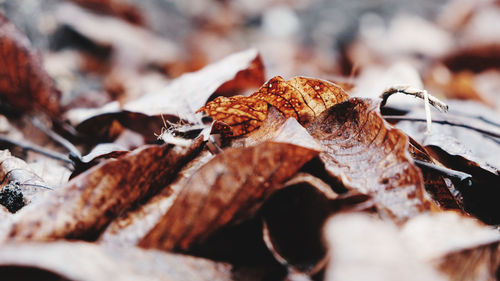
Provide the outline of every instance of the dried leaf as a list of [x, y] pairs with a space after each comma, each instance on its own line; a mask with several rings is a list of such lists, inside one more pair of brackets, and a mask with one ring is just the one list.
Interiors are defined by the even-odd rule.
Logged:
[[320, 155], [329, 174], [336, 178], [347, 188], [366, 194], [372, 195], [379, 210], [384, 210], [392, 217], [398, 220], [405, 220], [427, 209], [424, 198], [423, 183], [422, 175], [419, 169], [413, 162], [408, 152], [409, 141], [407, 136], [399, 130], [391, 127], [383, 120], [378, 109], [378, 102], [354, 98], [343, 103], [335, 105], [323, 113], [306, 128], [310, 134], [322, 145], [324, 150]]
[[342, 88], [335, 84], [322, 80], [310, 78], [298, 77], [285, 81], [282, 77], [276, 76], [268, 81], [256, 92], [249, 97], [237, 96], [228, 98], [224, 97], [219, 97], [205, 106], [201, 107], [198, 111], [203, 111], [214, 119], [225, 123], [231, 127], [233, 132], [232, 136], [236, 137], [247, 134], [261, 126], [266, 117], [268, 104], [273, 106], [279, 110], [286, 118], [292, 117], [298, 120], [300, 124], [306, 125], [322, 112], [337, 103], [347, 100], [348, 95]]
[[160, 220], [172, 205], [178, 194], [189, 178], [193, 174], [203, 165], [214, 157], [210, 152], [206, 151], [201, 153], [198, 157], [189, 162], [180, 172], [176, 180], [145, 204], [140, 206], [135, 210], [129, 212], [113, 221], [106, 229], [98, 240], [103, 243], [109, 243], [117, 245], [135, 246]]
[[154, 251], [147, 251], [134, 247], [120, 248], [107, 246], [105, 247], [94, 244], [82, 242], [68, 242], [36, 243], [31, 242], [27, 243], [2, 245], [0, 253], [0, 272], [2, 272], [2, 278], [13, 280], [78, 280], [103, 281], [112, 279], [121, 280], [163, 280], [167, 281], [176, 280], [191, 280], [195, 281], [210, 280], [231, 280], [231, 266], [224, 263], [219, 263], [200, 258]]
[[186, 250], [194, 245], [200, 243], [223, 226], [240, 221], [253, 215], [264, 201], [275, 191], [281, 188], [280, 183], [291, 177], [299, 168], [317, 154], [317, 151], [289, 144], [266, 142], [256, 146], [245, 148], [231, 148], [218, 155], [196, 172], [185, 185], [172, 206], [161, 220], [144, 238], [138, 245], [149, 248], [153, 247], [165, 250], [178, 249]]
[[[153, 115], [168, 114], [178, 116], [189, 121], [193, 121], [195, 111], [206, 103], [210, 96], [218, 91], [218, 89], [234, 79], [241, 80], [238, 84], [233, 84], [233, 90], [240, 88], [246, 88], [245, 81], [254, 81], [248, 84], [252, 87], [256, 87], [264, 82], [263, 64], [259, 54], [254, 48], [233, 54], [196, 72], [185, 74], [171, 82], [167, 87], [160, 91], [148, 94], [134, 101], [132, 101], [124, 105], [123, 109], [133, 112], [142, 113], [149, 116]], [[224, 91], [229, 91], [228, 87], [225, 87]], [[242, 75], [247, 79], [240, 79]]]
[[111, 159], [100, 164], [75, 177], [64, 187], [54, 192], [47, 198], [32, 205], [22, 213], [8, 235], [13, 240], [47, 240], [61, 238], [72, 238], [91, 239], [96, 237], [100, 231], [121, 213], [127, 210], [139, 201], [145, 199], [165, 187], [173, 178], [178, 171], [188, 160], [196, 155], [200, 148], [200, 141], [196, 141], [190, 148], [181, 148], [168, 145], [159, 146], [155, 145], [145, 146], [129, 153], [118, 159]]
[[54, 85], [51, 79], [43, 68], [39, 55], [32, 50], [28, 40], [13, 24], [8, 21], [6, 17], [0, 14], [0, 58], [1, 62], [0, 67], [0, 92], [4, 98], [17, 110], [26, 111], [34, 109], [44, 111], [52, 117], [56, 118], [60, 112], [59, 103], [60, 94]]
[[16, 157], [12, 156], [8, 150], [2, 150], [0, 153], [0, 175], [2, 191], [0, 193], [0, 203], [9, 209], [13, 213], [17, 211], [32, 200], [37, 194], [52, 189], [36, 174], [35, 174], [25, 161]]

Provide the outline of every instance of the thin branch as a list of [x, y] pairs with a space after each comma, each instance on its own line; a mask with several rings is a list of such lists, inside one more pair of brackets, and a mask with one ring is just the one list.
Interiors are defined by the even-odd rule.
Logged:
[[430, 94], [423, 90], [406, 85], [399, 85], [386, 89], [383, 94], [379, 97], [382, 98], [381, 107], [385, 105], [389, 97], [394, 94], [399, 93], [410, 95], [420, 98], [425, 100], [427, 95], [429, 104], [433, 106], [437, 109], [442, 112], [448, 112], [448, 105], [438, 99]]
[[31, 120], [33, 125], [44, 133], [48, 136], [53, 140], [65, 148], [73, 155], [81, 159], [82, 156], [80, 151], [70, 142], [50, 129], [45, 127], [40, 120], [36, 118], [32, 118]]
[[58, 152], [52, 151], [33, 143], [26, 141], [14, 140], [6, 136], [2, 135], [0, 135], [0, 142], [8, 143], [15, 146], [19, 147], [25, 150], [30, 150], [48, 157], [58, 160], [71, 164], [73, 163], [67, 156]]

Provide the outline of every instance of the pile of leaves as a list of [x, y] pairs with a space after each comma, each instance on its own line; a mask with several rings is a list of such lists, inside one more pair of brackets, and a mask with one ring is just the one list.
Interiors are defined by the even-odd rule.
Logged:
[[[0, 152], [1, 189], [0, 194], [0, 278], [29, 280], [329, 280], [498, 280], [500, 272], [500, 178], [498, 157], [500, 134], [497, 112], [477, 103], [450, 101], [449, 114], [432, 112], [432, 128], [427, 128], [423, 101], [416, 104], [386, 101], [389, 95], [401, 92], [402, 102], [411, 98], [402, 94], [425, 93], [406, 86], [380, 90], [367, 70], [381, 66], [369, 59], [385, 62], [395, 60], [394, 53], [378, 50], [359, 37], [343, 53], [345, 66], [360, 64], [363, 70], [356, 79], [323, 79], [298, 76], [287, 80], [279, 76], [266, 80], [265, 63], [256, 49], [243, 50], [172, 80], [159, 73], [197, 69], [193, 61], [173, 59], [182, 49], [147, 30], [141, 12], [119, 1], [72, 1], [91, 10], [68, 4], [61, 6], [57, 19], [63, 27], [58, 35], [78, 41], [78, 50], [56, 52], [47, 57], [63, 75], [50, 75], [39, 53], [5, 15], [0, 15], [0, 88], [1, 99], [0, 142], [4, 150]], [[485, 54], [497, 58], [498, 44], [466, 47], [434, 57], [425, 57], [429, 62], [425, 69], [409, 68], [423, 77], [427, 89], [489, 104], [472, 81], [486, 75], [498, 75], [498, 60], [483, 58]], [[447, 20], [463, 27], [484, 9], [500, 9], [497, 4], [471, 6], [460, 21]], [[373, 85], [374, 95], [358, 95], [365, 85]], [[90, 83], [97, 74], [99, 86], [97, 90], [82, 82]], [[367, 61], [356, 62], [353, 55], [362, 53]], [[152, 51], [143, 49], [146, 41]], [[101, 25], [110, 30], [100, 32]]]

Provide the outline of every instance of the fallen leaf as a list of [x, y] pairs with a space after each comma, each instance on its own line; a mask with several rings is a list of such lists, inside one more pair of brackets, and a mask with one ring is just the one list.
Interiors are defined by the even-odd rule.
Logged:
[[171, 82], [168, 86], [159, 92], [148, 94], [136, 100], [125, 104], [123, 108], [128, 111], [137, 112], [149, 115], [169, 114], [177, 116], [192, 122], [194, 113], [197, 109], [204, 105], [211, 95], [217, 92], [217, 89], [240, 75], [249, 75], [247, 77], [259, 82], [251, 85], [255, 87], [262, 84], [264, 79], [263, 72], [263, 66], [259, 53], [254, 49], [244, 51], [233, 54], [196, 72], [185, 74]]
[[29, 204], [37, 194], [52, 189], [34, 172], [32, 170], [26, 162], [19, 158], [12, 156], [8, 150], [2, 150], [0, 153], [0, 177], [2, 180], [0, 183], [2, 189], [0, 193], [0, 204], [4, 205], [10, 212], [14, 213], [25, 205]]
[[152, 198], [146, 203], [116, 219], [108, 226], [98, 240], [102, 243], [120, 245], [135, 246], [160, 220], [173, 204], [178, 194], [185, 185], [186, 181], [203, 165], [207, 163], [213, 156], [210, 152], [204, 151], [199, 156], [188, 163], [179, 173], [176, 180]]
[[167, 281], [176, 280], [191, 280], [195, 281], [210, 280], [232, 280], [231, 273], [232, 268], [229, 264], [221, 263], [199, 258], [150, 250], [146, 251], [142, 249], [133, 247], [122, 248], [107, 246], [102, 246], [91, 243], [81, 242], [62, 242], [38, 243], [33, 242], [5, 244], [0, 247], [0, 270], [3, 278], [21, 280], [78, 280], [103, 281], [112, 279], [121, 280], [163, 280]]
[[[264, 81], [264, 75], [263, 64], [259, 54], [254, 48], [231, 55], [196, 72], [184, 74], [159, 91], [150, 93], [127, 103], [121, 108], [107, 105], [109, 112], [95, 111], [99, 115], [92, 116], [87, 114], [71, 115], [73, 121], [77, 126], [77, 130], [88, 135], [98, 135], [109, 141], [109, 131], [112, 124], [115, 120], [125, 127], [141, 133], [151, 141], [152, 132], [159, 132], [163, 123], [160, 115], [167, 120], [174, 122], [182, 119], [194, 123], [199, 122], [199, 117], [195, 116], [195, 111], [206, 103], [212, 95], [219, 95], [218, 89], [222, 87], [226, 95], [228, 91], [235, 95], [239, 90], [260, 86]], [[96, 127], [101, 128], [96, 133]]]
[[36, 110], [43, 111], [53, 118], [58, 118], [60, 111], [59, 101], [60, 93], [55, 87], [51, 79], [43, 68], [39, 55], [32, 49], [28, 39], [11, 23], [7, 19], [4, 15], [0, 14], [0, 59], [2, 62], [0, 65], [0, 91], [3, 97], [17, 110], [25, 111]]
[[197, 171], [189, 180], [183, 188], [173, 204], [161, 220], [138, 244], [142, 247], [169, 250], [175, 249], [186, 250], [194, 245], [200, 243], [216, 231], [230, 223], [234, 224], [255, 214], [261, 205], [272, 193], [281, 188], [281, 183], [292, 176], [299, 168], [316, 155], [317, 151], [289, 144], [266, 142], [255, 146], [244, 148], [230, 148], [219, 154]]
[[18, 241], [27, 240], [46, 240], [66, 238], [95, 239], [100, 232], [114, 219], [123, 212], [162, 189], [170, 182], [181, 167], [198, 153], [202, 142], [198, 139], [190, 148], [181, 148], [168, 145], [153, 145], [145, 146], [129, 153], [117, 159], [111, 159], [100, 164], [75, 177], [65, 186], [52, 193], [47, 197], [33, 204], [20, 215], [10, 232], [9, 239]]
[[330, 82], [312, 78], [298, 77], [285, 81], [282, 77], [276, 76], [268, 81], [256, 92], [248, 97], [239, 96], [229, 97], [219, 97], [197, 110], [204, 112], [216, 120], [223, 122], [230, 126], [232, 130], [232, 136], [236, 137], [248, 134], [261, 126], [266, 117], [268, 108], [268, 104], [276, 108], [287, 118], [291, 117], [297, 119], [301, 125], [306, 125], [322, 112], [337, 103], [347, 100], [348, 94], [339, 86]]
[[378, 111], [379, 103], [375, 101], [353, 98], [345, 102], [336, 105], [324, 112], [307, 127], [308, 132], [324, 147], [319, 156], [323, 162], [328, 173], [337, 179], [349, 190], [355, 190], [362, 193], [372, 195], [379, 210], [385, 210], [389, 216], [402, 221], [424, 211], [428, 208], [424, 198], [423, 179], [420, 170], [413, 162], [408, 152], [409, 141], [407, 136], [399, 130], [391, 127], [384, 120]]

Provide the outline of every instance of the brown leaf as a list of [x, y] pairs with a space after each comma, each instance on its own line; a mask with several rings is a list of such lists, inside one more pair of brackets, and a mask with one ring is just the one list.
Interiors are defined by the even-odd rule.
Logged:
[[189, 148], [181, 148], [168, 145], [159, 146], [155, 145], [145, 146], [129, 153], [118, 159], [111, 159], [91, 168], [73, 179], [64, 187], [50, 194], [51, 196], [32, 204], [30, 210], [25, 210], [11, 230], [9, 236], [13, 240], [47, 240], [61, 238], [76, 238], [91, 239], [96, 237], [100, 231], [121, 213], [127, 210], [134, 204], [150, 196], [165, 187], [182, 166], [200, 150], [201, 141], [197, 141]]
[[135, 210], [129, 212], [113, 221], [106, 229], [98, 240], [103, 243], [109, 243], [117, 245], [135, 246], [160, 220], [172, 205], [178, 194], [189, 178], [203, 165], [214, 157], [209, 151], [204, 151], [199, 156], [188, 163], [179, 173], [175, 181], [152, 198], [145, 204], [140, 206]]
[[52, 117], [57, 117], [60, 111], [59, 104], [60, 94], [54, 85], [51, 79], [43, 68], [40, 57], [36, 52], [32, 50], [28, 40], [13, 24], [8, 21], [6, 17], [0, 14], [0, 94], [17, 110], [25, 111], [37, 109], [45, 112]]
[[185, 250], [196, 244], [200, 243], [220, 228], [230, 223], [235, 223], [253, 215], [264, 201], [275, 191], [281, 188], [280, 183], [291, 177], [302, 165], [317, 155], [317, 151], [289, 144], [266, 142], [256, 146], [244, 148], [231, 148], [218, 155], [196, 172], [185, 185], [172, 206], [161, 220], [142, 240], [138, 245], [148, 248], [159, 248], [164, 250], [179, 249]]
[[[185, 74], [171, 82], [167, 87], [160, 91], [148, 94], [136, 100], [130, 102], [124, 105], [123, 109], [133, 112], [142, 113], [150, 116], [154, 115], [167, 114], [178, 116], [189, 121], [193, 121], [193, 116], [196, 110], [205, 104], [212, 94], [216, 93], [220, 87], [237, 78], [241, 82], [233, 85], [233, 91], [239, 89], [249, 86], [256, 87], [264, 82], [263, 64], [259, 53], [254, 48], [233, 54], [219, 61], [209, 65], [198, 71]], [[227, 85], [224, 90], [229, 91]], [[247, 77], [243, 80], [241, 76]], [[248, 81], [252, 82], [245, 85]]]
[[268, 104], [273, 106], [279, 110], [286, 118], [292, 117], [298, 120], [300, 124], [306, 125], [322, 112], [337, 103], [347, 100], [348, 95], [342, 88], [335, 84], [325, 81], [317, 79], [301, 77], [297, 77], [287, 81], [280, 77], [276, 76], [268, 81], [256, 92], [249, 97], [237, 96], [229, 98], [223, 97], [219, 97], [205, 106], [201, 107], [198, 111], [203, 111], [217, 121], [221, 121], [231, 126], [234, 138], [235, 137], [247, 134], [260, 127], [267, 114]]
[[379, 210], [385, 210], [388, 215], [398, 220], [404, 220], [425, 210], [426, 206], [423, 194], [423, 181], [421, 171], [413, 162], [407, 150], [409, 144], [408, 137], [398, 129], [392, 128], [383, 120], [378, 109], [379, 103], [373, 101], [353, 98], [345, 102], [334, 106], [324, 112], [306, 128], [309, 132], [323, 147], [323, 151], [320, 156], [329, 174], [335, 177], [347, 188], [366, 194], [372, 195]]
[[6, 245], [2, 245], [0, 253], [0, 272], [2, 272], [2, 278], [12, 280], [80, 280], [99, 281], [112, 280], [163, 280], [167, 281], [176, 280], [191, 280], [195, 281], [210, 280], [232, 280], [231, 273], [232, 268], [229, 264], [215, 262], [200, 258], [141, 249], [133, 247], [121, 248], [107, 246], [105, 247], [94, 244], [82, 242], [64, 242], [42, 243], [29, 242], [20, 244], [16, 243]]

